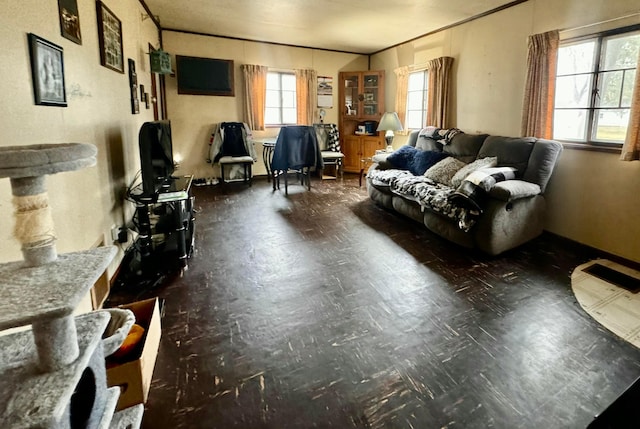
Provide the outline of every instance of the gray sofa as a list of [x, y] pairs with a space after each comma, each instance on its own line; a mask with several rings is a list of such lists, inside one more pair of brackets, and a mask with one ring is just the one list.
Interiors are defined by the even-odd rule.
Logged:
[[[434, 183], [401, 170], [387, 159], [387, 155], [377, 155], [367, 174], [367, 188], [370, 198], [379, 205], [397, 212], [423, 224], [431, 231], [459, 245], [469, 248], [477, 248], [491, 255], [496, 255], [520, 245], [540, 235], [543, 231], [545, 207], [544, 192], [562, 149], [562, 145], [554, 141], [532, 138], [517, 138], [459, 133], [443, 144], [438, 142], [437, 137], [429, 138], [415, 131], [410, 134], [407, 144], [418, 150], [443, 152], [465, 163], [489, 157], [497, 157], [497, 166], [508, 166], [517, 168], [515, 180], [506, 180], [496, 183], [484, 192], [481, 209], [475, 211], [471, 228], [462, 228], [459, 216], [442, 210], [440, 205], [454, 201], [448, 196], [457, 190], [451, 185]], [[420, 197], [435, 192], [441, 198], [428, 201]], [[417, 192], [415, 187], [401, 185], [418, 180], [421, 192]], [[468, 216], [467, 209], [461, 209]]]

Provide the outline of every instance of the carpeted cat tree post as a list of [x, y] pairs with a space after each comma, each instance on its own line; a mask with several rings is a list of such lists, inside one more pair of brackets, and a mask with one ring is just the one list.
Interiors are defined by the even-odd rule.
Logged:
[[[77, 170], [95, 165], [97, 151], [94, 145], [71, 143], [0, 147], [0, 178], [10, 177], [15, 213], [14, 235], [21, 244], [24, 261], [0, 263], [0, 330], [30, 325], [32, 329], [0, 336], [0, 428], [54, 428], [58, 429], [93, 428], [136, 428], [140, 425], [143, 409], [142, 404], [113, 414], [120, 393], [118, 388], [107, 388], [104, 358], [120, 346], [133, 322], [133, 315], [125, 310], [95, 311], [75, 318], [72, 313], [115, 256], [115, 247], [102, 247], [86, 251], [58, 255], [55, 246], [55, 236], [45, 183], [45, 175]], [[116, 333], [107, 339], [101, 338], [108, 326]], [[113, 326], [114, 321], [120, 323], [119, 329]]]

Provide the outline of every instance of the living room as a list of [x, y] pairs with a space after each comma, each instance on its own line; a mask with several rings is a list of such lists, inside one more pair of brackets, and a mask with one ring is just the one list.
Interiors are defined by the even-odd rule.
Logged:
[[[417, 64], [442, 56], [454, 57], [451, 108], [452, 123], [466, 132], [511, 136], [519, 136], [526, 74], [527, 36], [557, 29], [565, 39], [640, 23], [638, 5], [636, 0], [529, 0], [500, 11], [379, 51], [373, 55], [285, 45], [158, 29], [145, 5], [137, 0], [113, 0], [104, 2], [122, 24], [123, 58], [136, 61], [138, 84], [150, 90], [153, 86], [149, 63], [149, 46], [161, 47], [170, 54], [229, 59], [235, 62], [236, 97], [203, 97], [177, 94], [176, 77], [164, 76], [166, 117], [171, 120], [175, 154], [180, 160], [180, 171], [199, 177], [211, 177], [214, 171], [206, 161], [211, 125], [224, 121], [243, 121], [241, 64], [261, 64], [277, 69], [314, 68], [320, 76], [338, 77], [340, 71], [384, 70], [386, 75], [386, 106], [395, 105], [395, 67]], [[134, 180], [139, 169], [138, 132], [143, 123], [154, 120], [153, 100], [149, 109], [142, 105], [138, 114], [131, 114], [128, 70], [125, 66], [121, 74], [100, 64], [96, 3], [92, 0], [78, 0], [82, 44], [61, 37], [58, 2], [23, 1], [2, 4], [0, 39], [5, 49], [4, 64], [5, 77], [0, 86], [6, 96], [1, 115], [3, 138], [0, 147], [46, 143], [85, 142], [97, 146], [97, 166], [79, 171], [46, 177], [60, 253], [89, 249], [110, 240], [112, 226], [124, 225], [133, 216], [134, 208], [124, 200], [124, 189]], [[640, 210], [640, 162], [621, 162], [617, 153], [576, 149], [566, 145], [545, 194], [547, 205], [545, 231], [560, 237], [634, 263], [640, 263], [640, 224], [636, 218]], [[67, 107], [34, 105], [27, 33], [33, 33], [64, 48]], [[21, 260], [20, 244], [13, 238], [12, 193], [8, 179], [0, 181], [0, 206], [6, 214], [1, 239], [0, 262]], [[125, 253], [122, 247], [108, 270], [108, 277], [114, 276]], [[326, 109], [326, 123], [338, 123], [338, 108]], [[257, 138], [275, 136], [277, 128], [254, 133]], [[402, 146], [408, 137], [397, 135], [393, 147]], [[259, 161], [253, 170], [256, 175], [267, 173]], [[154, 84], [162, 98], [161, 78]], [[337, 106], [337, 95], [334, 91], [333, 105]]]

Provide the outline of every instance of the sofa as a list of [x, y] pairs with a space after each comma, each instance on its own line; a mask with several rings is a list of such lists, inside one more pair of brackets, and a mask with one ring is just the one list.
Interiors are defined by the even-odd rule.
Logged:
[[406, 145], [391, 153], [376, 154], [368, 171], [366, 183], [368, 195], [377, 204], [415, 220], [437, 235], [466, 248], [476, 248], [493, 256], [518, 246], [540, 235], [544, 228], [545, 206], [544, 193], [563, 146], [556, 141], [526, 137], [521, 138], [468, 134], [456, 129], [443, 130], [431, 128], [411, 132]]

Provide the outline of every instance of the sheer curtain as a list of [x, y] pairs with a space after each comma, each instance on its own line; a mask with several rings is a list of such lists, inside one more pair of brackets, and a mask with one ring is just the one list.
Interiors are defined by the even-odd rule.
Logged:
[[632, 99], [631, 103], [630, 116], [626, 137], [622, 149], [621, 160], [625, 161], [640, 160], [640, 53], [639, 53]]
[[446, 128], [450, 125], [448, 123], [449, 117], [448, 113], [450, 100], [451, 70], [453, 62], [453, 57], [441, 57], [427, 62], [428, 77], [429, 81], [428, 88], [428, 124], [441, 128]]
[[521, 130], [522, 135], [550, 139], [553, 133], [553, 111], [555, 92], [555, 79], [559, 41], [559, 32], [555, 30], [549, 32], [533, 35], [528, 38], [527, 73], [523, 106]]
[[253, 65], [245, 64], [240, 66], [244, 74], [245, 92], [245, 101], [244, 105], [245, 109], [245, 121], [252, 130], [265, 130], [264, 116], [266, 97], [266, 79], [268, 70], [268, 66]]
[[313, 125], [315, 118], [315, 113], [317, 105], [317, 71], [310, 69], [295, 69], [296, 81], [296, 98], [297, 120], [297, 125]]
[[403, 66], [395, 69], [394, 72], [396, 75], [396, 90], [395, 111], [397, 112], [400, 122], [405, 125], [404, 129], [401, 131], [397, 131], [396, 134], [409, 134], [406, 125], [407, 95], [408, 93], [408, 80], [410, 69], [408, 66]]

